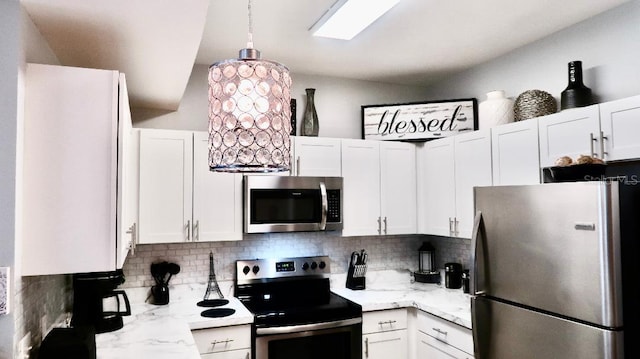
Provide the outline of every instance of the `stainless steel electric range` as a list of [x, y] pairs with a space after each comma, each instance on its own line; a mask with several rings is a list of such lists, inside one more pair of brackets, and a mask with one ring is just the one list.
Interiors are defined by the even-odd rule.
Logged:
[[252, 326], [252, 347], [253, 359], [326, 359], [362, 359], [362, 311], [361, 306], [331, 292], [329, 279], [330, 269], [330, 261], [327, 256], [309, 257], [270, 259], [242, 260], [236, 261], [236, 274], [235, 295], [254, 315], [254, 322]]

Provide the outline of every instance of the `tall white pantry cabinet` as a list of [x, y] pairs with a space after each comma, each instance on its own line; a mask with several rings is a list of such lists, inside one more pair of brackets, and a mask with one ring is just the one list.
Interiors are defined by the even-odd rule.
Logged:
[[124, 177], [123, 167], [127, 154], [124, 150], [125, 141], [118, 138], [118, 133], [128, 136], [132, 128], [124, 75], [115, 71], [32, 64], [28, 64], [25, 77], [25, 104], [22, 152], [22, 201], [22, 256], [21, 267], [22, 275], [39, 275], [84, 272], [109, 271], [121, 268], [127, 253], [130, 237], [126, 232], [131, 223], [125, 223], [121, 212], [136, 207], [123, 202], [123, 182], [118, 183], [118, 179]]

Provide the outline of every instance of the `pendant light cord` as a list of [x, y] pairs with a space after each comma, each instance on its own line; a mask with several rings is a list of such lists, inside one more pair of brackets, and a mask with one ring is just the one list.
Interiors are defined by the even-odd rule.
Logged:
[[248, 33], [248, 37], [247, 48], [252, 49], [253, 47], [253, 28], [252, 7], [252, 0], [248, 0], [248, 28], [249, 32]]

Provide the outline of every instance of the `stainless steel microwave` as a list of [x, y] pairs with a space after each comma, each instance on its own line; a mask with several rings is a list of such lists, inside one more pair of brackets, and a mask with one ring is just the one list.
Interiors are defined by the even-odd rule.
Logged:
[[322, 177], [247, 175], [243, 177], [244, 195], [244, 233], [251, 233], [290, 232], [301, 231], [325, 231], [342, 230], [343, 226], [342, 214], [343, 184], [343, 177]]

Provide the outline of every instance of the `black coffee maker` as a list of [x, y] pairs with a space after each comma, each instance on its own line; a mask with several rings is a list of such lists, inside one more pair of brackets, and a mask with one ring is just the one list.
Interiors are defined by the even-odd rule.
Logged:
[[[74, 274], [73, 279], [74, 294], [73, 313], [71, 324], [74, 327], [93, 327], [96, 333], [101, 333], [114, 331], [123, 327], [123, 321], [121, 317], [131, 315], [130, 303], [126, 294], [123, 290], [115, 290], [119, 284], [124, 283], [124, 276], [121, 269], [113, 272], [101, 272]], [[124, 307], [122, 311], [120, 307]]]

